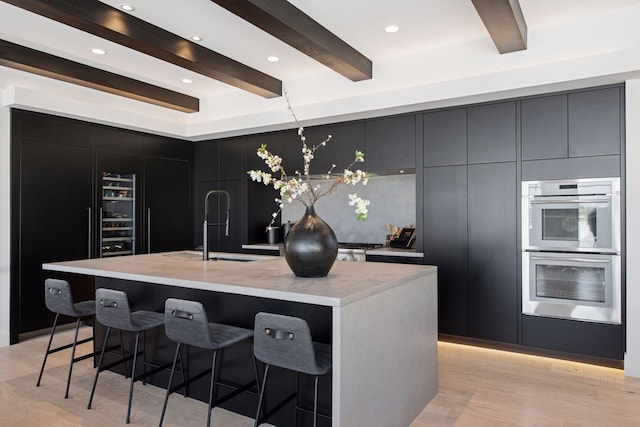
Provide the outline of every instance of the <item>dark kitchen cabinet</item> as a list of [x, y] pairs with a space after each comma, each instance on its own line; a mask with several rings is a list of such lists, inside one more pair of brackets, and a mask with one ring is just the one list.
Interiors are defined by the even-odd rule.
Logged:
[[467, 165], [467, 110], [464, 108], [434, 112], [423, 114], [423, 120], [424, 158], [424, 166]]
[[[219, 152], [219, 161], [217, 168], [219, 172], [218, 179], [225, 180], [243, 179], [247, 176], [245, 169], [245, 152], [246, 150], [244, 138], [235, 138], [230, 140], [220, 141], [218, 142]], [[214, 164], [207, 167], [216, 168]]]
[[[413, 170], [416, 166], [415, 158], [416, 150], [416, 121], [414, 115], [372, 119], [365, 122], [365, 130], [366, 140], [364, 152], [365, 156], [366, 170], [370, 172], [397, 172], [401, 170]], [[363, 169], [362, 165], [356, 167]]]
[[568, 94], [569, 149], [569, 157], [605, 155], [620, 155], [621, 147], [622, 119], [622, 99], [620, 86], [577, 92]]
[[567, 94], [555, 95], [525, 99], [521, 103], [522, 160], [533, 160], [559, 158], [568, 157], [568, 135]]
[[468, 159], [469, 164], [516, 161], [516, 101], [482, 105], [468, 108], [467, 127]]
[[499, 163], [474, 165], [468, 165], [468, 287], [469, 309], [469, 333], [471, 337], [509, 343], [517, 343], [518, 335], [517, 323], [519, 314], [518, 306], [517, 249], [517, 234], [516, 223], [517, 211], [516, 162]]
[[[13, 206], [12, 240], [15, 247], [19, 248], [17, 259], [12, 260], [18, 263], [12, 275], [12, 310], [17, 310], [17, 314], [12, 312], [12, 342], [17, 342], [18, 334], [51, 327], [54, 316], [47, 309], [44, 302], [44, 280], [53, 273], [41, 270], [42, 263], [88, 258], [95, 249], [94, 240], [96, 236], [93, 221], [96, 213], [93, 209], [92, 160], [92, 150], [87, 147], [24, 140], [18, 145], [14, 145], [20, 162], [16, 164], [19, 184], [14, 182], [13, 191], [19, 192], [19, 206]], [[77, 299], [90, 299], [93, 287], [90, 279], [77, 278], [70, 283]], [[88, 286], [81, 286], [84, 280]]]
[[185, 249], [192, 249], [193, 245], [191, 205], [192, 207], [191, 181], [191, 166], [188, 160], [148, 157], [144, 161], [144, 173], [143, 180], [144, 190], [143, 221], [142, 221], [145, 239], [142, 245], [146, 253], [161, 252]]
[[[356, 150], [365, 152], [365, 131], [363, 122], [354, 122], [350, 123], [335, 124], [305, 128], [306, 141], [309, 148], [317, 145], [318, 148], [311, 163], [310, 174], [325, 174], [332, 169], [332, 165], [337, 165], [333, 170], [341, 173], [354, 159]], [[326, 139], [329, 134], [333, 138], [324, 146], [319, 145]]]
[[468, 336], [469, 305], [468, 299], [467, 248], [467, 166], [425, 167], [423, 188], [424, 194], [424, 263], [438, 267], [439, 332], [448, 334]]

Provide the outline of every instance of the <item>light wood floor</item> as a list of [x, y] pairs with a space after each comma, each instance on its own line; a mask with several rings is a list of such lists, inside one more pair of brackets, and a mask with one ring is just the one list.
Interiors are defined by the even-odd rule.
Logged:
[[[445, 343], [439, 343], [439, 393], [410, 427], [453, 426], [561, 426], [565, 427], [584, 426], [640, 426], [640, 379], [625, 378], [621, 370]], [[9, 347], [0, 348], [0, 427], [39, 426], [104, 426], [125, 425], [124, 421], [129, 383], [121, 376], [107, 372], [101, 375], [92, 409], [86, 409], [94, 371], [89, 360], [75, 364], [69, 399], [63, 399], [69, 351], [64, 351], [50, 356], [41, 386], [34, 387], [48, 337], [37, 337]], [[156, 426], [164, 392], [155, 386], [135, 384], [131, 426]], [[165, 426], [203, 426], [206, 418], [206, 404], [173, 395], [165, 421]], [[228, 427], [252, 426], [252, 420], [215, 408], [212, 425]], [[71, 338], [71, 330], [55, 336], [58, 343]]]

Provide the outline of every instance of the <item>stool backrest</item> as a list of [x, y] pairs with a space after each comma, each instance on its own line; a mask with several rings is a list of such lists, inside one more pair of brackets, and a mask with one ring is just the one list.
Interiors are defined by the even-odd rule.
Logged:
[[128, 331], [136, 330], [132, 323], [130, 307], [126, 293], [122, 291], [102, 288], [96, 289], [96, 317], [99, 322], [105, 326]]
[[75, 317], [76, 313], [70, 287], [68, 282], [64, 280], [50, 278], [45, 280], [44, 291], [45, 289], [45, 303], [47, 307], [51, 312]]
[[254, 352], [257, 359], [265, 363], [301, 372], [307, 372], [315, 370], [316, 364], [315, 352], [309, 327], [306, 321], [300, 318], [269, 313], [258, 313], [255, 318], [254, 331]]
[[209, 330], [209, 323], [203, 305], [199, 302], [172, 298], [168, 298], [165, 303], [165, 330], [167, 337], [173, 341], [190, 345], [207, 348], [211, 347], [211, 338]]

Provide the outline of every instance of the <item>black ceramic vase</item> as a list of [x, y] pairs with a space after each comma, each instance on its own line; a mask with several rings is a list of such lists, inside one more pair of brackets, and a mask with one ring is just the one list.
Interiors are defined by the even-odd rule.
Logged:
[[286, 261], [295, 275], [299, 277], [322, 277], [327, 276], [337, 257], [338, 249], [337, 239], [332, 229], [320, 218], [316, 214], [313, 206], [308, 206], [302, 218], [295, 223], [288, 232], [284, 244], [284, 249]]

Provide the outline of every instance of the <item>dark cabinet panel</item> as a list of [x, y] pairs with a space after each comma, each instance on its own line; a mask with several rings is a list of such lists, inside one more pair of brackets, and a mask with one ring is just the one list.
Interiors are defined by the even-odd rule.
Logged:
[[[12, 276], [12, 280], [18, 280], [19, 302], [19, 334], [51, 327], [54, 317], [47, 309], [44, 302], [44, 280], [53, 273], [41, 270], [42, 263], [88, 258], [93, 245], [91, 241], [96, 236], [92, 221], [95, 212], [91, 212], [93, 191], [92, 170], [92, 151], [88, 148], [24, 141], [21, 148], [20, 169], [20, 206], [13, 218], [19, 225], [19, 269]], [[92, 289], [88, 285], [84, 293], [73, 290], [77, 299], [90, 297]], [[72, 286], [83, 279], [72, 281]]]
[[467, 110], [463, 108], [423, 114], [424, 162], [424, 166], [466, 165], [467, 161]]
[[[365, 151], [365, 134], [363, 122], [353, 122], [355, 123], [335, 124], [323, 126], [312, 127], [305, 129], [306, 142], [309, 148], [315, 146], [319, 147], [315, 153], [315, 157], [312, 161], [310, 171], [311, 174], [326, 174], [332, 167], [335, 164], [334, 170], [340, 172], [350, 164], [354, 159], [356, 150]], [[329, 134], [333, 138], [324, 146], [319, 145], [326, 139]]]
[[619, 87], [613, 87], [595, 90], [572, 93], [568, 95], [569, 131], [569, 153], [570, 157], [620, 154], [621, 144], [621, 100]]
[[523, 344], [527, 346], [612, 359], [619, 360], [624, 359], [623, 335], [622, 326], [562, 319], [557, 319], [524, 315], [523, 320]]
[[371, 172], [394, 171], [416, 168], [415, 156], [416, 146], [415, 116], [411, 115], [368, 120], [365, 124], [366, 141], [365, 148], [365, 155], [366, 169]]
[[149, 157], [144, 160], [144, 233], [145, 238], [143, 244], [146, 252], [161, 252], [185, 249], [191, 249], [193, 244], [191, 181], [190, 161]]
[[555, 179], [586, 178], [595, 178], [602, 177], [621, 176], [621, 156], [617, 155], [610, 156], [596, 156], [540, 160], [522, 161], [522, 180]]
[[469, 331], [471, 337], [510, 343], [517, 343], [518, 298], [516, 224], [517, 193], [516, 188], [516, 166], [514, 162], [476, 165], [468, 165], [468, 246], [469, 308]]
[[482, 163], [516, 161], [516, 102], [504, 102], [484, 105], [468, 108], [468, 164]]
[[567, 94], [549, 96], [527, 99], [523, 100], [521, 106], [522, 160], [532, 160], [568, 157], [568, 137]]
[[[244, 169], [245, 162], [244, 157], [246, 149], [245, 144], [245, 140], [242, 138], [235, 138], [229, 140], [219, 141], [219, 163], [218, 167], [219, 171], [219, 179], [244, 179], [246, 176], [246, 172]], [[215, 167], [214, 164], [208, 167]]]
[[443, 333], [466, 336], [468, 332], [467, 258], [467, 166], [450, 166], [424, 168], [424, 260], [426, 264], [438, 266], [439, 331]]
[[197, 142], [194, 147], [194, 177], [196, 181], [218, 180], [219, 174], [219, 150], [218, 141]]

